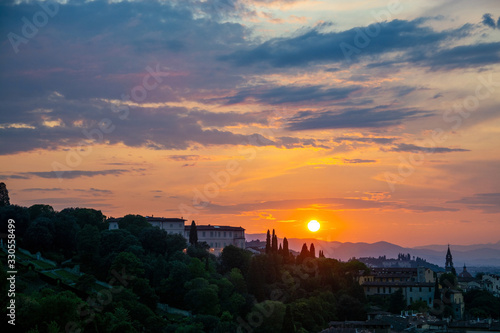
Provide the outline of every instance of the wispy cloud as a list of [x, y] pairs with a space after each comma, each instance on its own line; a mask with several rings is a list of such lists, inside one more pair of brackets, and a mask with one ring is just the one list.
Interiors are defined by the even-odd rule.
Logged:
[[441, 153], [462, 152], [467, 152], [471, 150], [459, 148], [436, 147], [425, 147], [419, 146], [412, 144], [408, 144], [400, 143], [402, 144], [398, 144], [390, 149], [388, 150], [390, 151], [401, 152], [413, 152], [436, 153]]
[[475, 210], [479, 210], [484, 213], [493, 214], [500, 213], [500, 193], [479, 193], [472, 196], [464, 197], [458, 200], [450, 201], [448, 203], [464, 204], [470, 209]]

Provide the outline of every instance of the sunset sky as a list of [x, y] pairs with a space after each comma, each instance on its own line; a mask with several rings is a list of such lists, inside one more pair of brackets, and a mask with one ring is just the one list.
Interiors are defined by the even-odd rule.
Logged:
[[[367, 242], [386, 241], [405, 246], [496, 242], [500, 240], [500, 12], [499, 1], [257, 0], [81, 1], [50, 2], [2, 1], [0, 7], [1, 36], [0, 69], [0, 180], [7, 184], [12, 204], [27, 206], [37, 203], [50, 204], [58, 211], [68, 206], [100, 209], [107, 217], [135, 214], [185, 218], [203, 224], [243, 226], [247, 233], [261, 233], [274, 228], [280, 237], [314, 237], [334, 241]], [[307, 222], [314, 219], [321, 223], [320, 232], [307, 231]]]

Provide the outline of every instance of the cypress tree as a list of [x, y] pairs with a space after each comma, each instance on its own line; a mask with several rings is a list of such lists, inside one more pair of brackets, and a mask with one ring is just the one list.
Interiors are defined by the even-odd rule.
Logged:
[[271, 252], [271, 238], [269, 229], [267, 230], [266, 243], [266, 248], [265, 253], [268, 254]]
[[433, 302], [433, 308], [435, 311], [440, 309], [441, 303], [441, 292], [440, 294], [438, 279], [436, 278], [435, 282], [435, 286]]
[[198, 244], [198, 240], [197, 229], [195, 221], [193, 220], [191, 224], [189, 235], [189, 243], [192, 245], [196, 245]]
[[309, 252], [309, 256], [313, 258], [315, 258], [315, 248], [313, 243], [312, 242], [310, 248]]
[[281, 333], [295, 333], [296, 329], [293, 316], [290, 305], [287, 305], [286, 308], [285, 314], [283, 319], [283, 323]]
[[271, 249], [272, 253], [276, 254], [278, 250], [278, 244], [277, 237], [275, 233], [275, 231], [273, 228], [272, 236], [272, 240]]
[[301, 250], [300, 254], [297, 257], [297, 263], [300, 264], [302, 263], [305, 258], [309, 257], [309, 251], [306, 243], [304, 243]]
[[289, 247], [287, 238], [285, 237], [283, 240], [283, 256], [285, 259], [289, 257]]
[[8, 206], [10, 205], [10, 201], [7, 188], [5, 183], [1, 182], [0, 185], [0, 207]]

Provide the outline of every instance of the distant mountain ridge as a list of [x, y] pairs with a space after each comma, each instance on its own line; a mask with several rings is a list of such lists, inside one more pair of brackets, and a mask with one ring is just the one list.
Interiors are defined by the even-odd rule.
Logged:
[[[289, 248], [299, 252], [305, 242], [310, 247], [310, 243], [314, 243], [316, 251], [322, 250], [326, 257], [338, 259], [345, 261], [351, 258], [386, 256], [388, 258], [397, 258], [399, 253], [410, 254], [411, 256], [419, 257], [439, 266], [444, 267], [446, 253], [448, 245], [436, 245], [420, 246], [412, 248], [407, 248], [387, 242], [381, 241], [374, 243], [368, 243], [360, 242], [356, 243], [348, 242], [343, 243], [336, 241], [329, 242], [325, 240], [288, 238]], [[497, 243], [466, 245], [456, 245], [450, 244], [450, 248], [453, 256], [453, 261], [457, 272], [461, 272], [463, 265], [472, 266], [491, 266], [500, 267], [500, 241]], [[246, 234], [247, 241], [252, 240], [259, 240], [265, 242], [266, 234]], [[279, 242], [283, 241], [280, 237]]]

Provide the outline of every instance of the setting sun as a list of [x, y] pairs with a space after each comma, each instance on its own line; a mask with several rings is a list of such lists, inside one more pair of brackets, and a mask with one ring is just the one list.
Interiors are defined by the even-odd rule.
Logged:
[[313, 232], [315, 232], [319, 230], [320, 228], [320, 224], [319, 222], [315, 220], [311, 220], [308, 224], [308, 229]]

